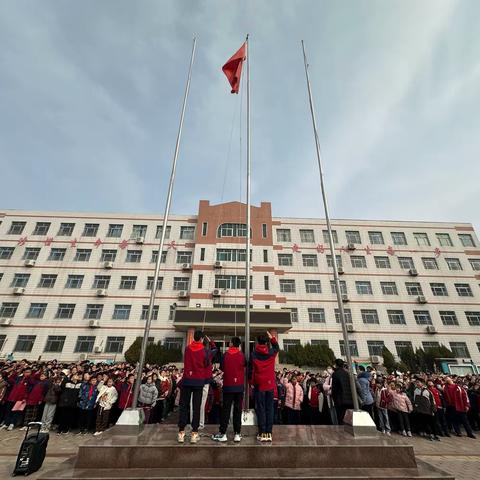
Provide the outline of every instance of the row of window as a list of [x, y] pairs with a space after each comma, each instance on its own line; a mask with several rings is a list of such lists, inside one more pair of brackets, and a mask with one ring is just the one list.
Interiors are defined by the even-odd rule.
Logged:
[[[352, 230], [347, 230], [345, 233], [345, 239], [347, 244], [363, 244], [360, 231]], [[385, 241], [383, 233], [379, 231], [368, 231], [368, 244], [377, 245], [384, 245]], [[315, 233], [313, 229], [299, 229], [301, 243], [316, 243]], [[430, 238], [427, 233], [421, 232], [414, 232], [413, 235], [414, 240], [418, 246], [431, 246]], [[276, 228], [276, 237], [278, 242], [292, 242], [291, 230], [284, 228]], [[405, 232], [390, 232], [393, 245], [400, 246], [408, 245]], [[454, 245], [449, 233], [436, 233], [437, 243], [443, 247], [451, 247]], [[458, 234], [458, 237], [463, 247], [476, 247], [472, 234]], [[323, 242], [328, 245], [329, 241], [328, 230], [322, 230]], [[337, 230], [332, 231], [334, 243], [339, 244]]]

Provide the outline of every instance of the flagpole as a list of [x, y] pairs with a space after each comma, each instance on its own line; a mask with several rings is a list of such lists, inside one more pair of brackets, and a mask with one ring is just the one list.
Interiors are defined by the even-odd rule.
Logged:
[[170, 211], [174, 183], [181, 138], [186, 107], [190, 86], [196, 46], [196, 37], [194, 37], [193, 42], [190, 62], [180, 118], [174, 154], [172, 163], [171, 172], [164, 213], [162, 233], [159, 243], [159, 248], [155, 268], [146, 324], [142, 341], [140, 356], [137, 369], [137, 374], [135, 382], [132, 403], [132, 408], [135, 409], [138, 405], [138, 399], [144, 365], [149, 333], [153, 316], [154, 305], [159, 273], [160, 271], [162, 254], [165, 241], [168, 219]]
[[313, 102], [308, 69], [309, 67], [306, 56], [304, 43], [302, 39], [302, 46], [304, 62], [310, 109], [315, 140], [316, 153], [318, 162], [320, 181], [329, 241], [330, 250], [332, 258], [333, 273], [340, 319], [342, 330], [344, 343], [345, 355], [347, 360], [350, 384], [353, 402], [354, 411], [359, 411], [359, 404], [356, 389], [356, 384], [354, 376], [350, 348], [348, 331], [346, 325], [344, 308], [341, 291], [332, 232], [329, 213], [327, 198], [325, 190], [324, 178], [319, 138], [318, 136], [316, 119]]

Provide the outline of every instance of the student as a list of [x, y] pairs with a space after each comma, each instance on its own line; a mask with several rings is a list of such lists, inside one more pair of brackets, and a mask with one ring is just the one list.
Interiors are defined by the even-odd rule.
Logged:
[[288, 424], [292, 425], [296, 425], [300, 424], [301, 405], [303, 401], [304, 395], [303, 389], [297, 380], [297, 376], [293, 374], [289, 382], [286, 377], [284, 379], [284, 383], [286, 391], [285, 406], [287, 414], [287, 420]]
[[111, 409], [118, 397], [118, 393], [116, 389], [113, 385], [113, 379], [109, 377], [106, 382], [98, 388], [98, 394], [97, 398], [98, 408], [96, 422], [96, 430], [94, 434], [95, 436], [100, 435], [103, 431], [107, 429], [109, 424], [109, 417]]
[[[275, 372], [275, 359], [278, 353], [279, 349], [277, 340], [267, 331], [268, 338], [264, 335], [257, 336], [257, 344], [251, 356], [249, 364], [249, 374], [250, 384], [254, 386], [255, 404], [259, 431], [256, 439], [263, 442], [272, 442], [272, 437], [274, 398], [274, 390], [276, 381]], [[270, 348], [267, 346], [269, 339], [271, 344]]]
[[46, 392], [48, 388], [48, 381], [45, 372], [41, 372], [37, 380], [33, 383], [33, 387], [29, 393], [26, 402], [25, 414], [24, 419], [24, 427], [20, 430], [26, 430], [28, 423], [32, 422], [36, 422], [39, 415], [39, 408], [43, 403]]
[[413, 406], [417, 419], [419, 425], [420, 435], [426, 437], [431, 441], [435, 440], [440, 441], [439, 437], [436, 434], [435, 425], [435, 411], [436, 407], [434, 398], [432, 394], [425, 385], [425, 381], [417, 377], [416, 386], [413, 396]]
[[76, 414], [79, 392], [81, 385], [79, 381], [79, 375], [73, 374], [71, 378], [65, 377], [62, 383], [62, 387], [58, 403], [58, 435], [68, 433], [70, 429], [75, 426], [77, 418]]
[[55, 414], [57, 407], [57, 405], [62, 388], [62, 378], [58, 376], [54, 376], [49, 379], [48, 384], [47, 391], [44, 398], [45, 402], [41, 421], [42, 423], [42, 433], [48, 433], [51, 427]]
[[158, 396], [158, 392], [157, 388], [153, 382], [153, 376], [149, 374], [146, 378], [146, 382], [141, 384], [138, 399], [139, 405], [143, 410], [145, 415], [145, 419], [144, 423], [149, 424], [153, 418], [152, 415], [152, 410], [155, 407]]
[[241, 442], [241, 413], [244, 390], [246, 360], [244, 355], [240, 349], [241, 342], [239, 337], [232, 337], [229, 348], [222, 357], [220, 367], [224, 373], [223, 378], [223, 403], [221, 411], [221, 417], [219, 433], [212, 436], [213, 441], [226, 442], [227, 440], [226, 433], [229, 421], [231, 410], [233, 404], [233, 416], [234, 442]]
[[79, 390], [79, 400], [78, 404], [79, 408], [79, 415], [78, 422], [80, 431], [79, 434], [85, 434], [92, 429], [94, 414], [98, 392], [97, 385], [97, 377], [91, 377], [89, 381], [84, 380]]
[[450, 418], [453, 424], [454, 429], [457, 436], [462, 436], [460, 428], [460, 424], [464, 427], [468, 437], [474, 439], [476, 438], [467, 417], [467, 413], [470, 408], [470, 402], [466, 391], [461, 384], [461, 379], [458, 380], [459, 384], [454, 383], [451, 377], [447, 377], [444, 392], [444, 396], [447, 406], [447, 414]]
[[392, 404], [397, 414], [398, 422], [399, 422], [400, 434], [404, 436], [412, 436], [409, 417], [411, 412], [413, 411], [413, 407], [411, 402], [405, 392], [404, 386], [397, 382], [395, 391], [392, 394]]

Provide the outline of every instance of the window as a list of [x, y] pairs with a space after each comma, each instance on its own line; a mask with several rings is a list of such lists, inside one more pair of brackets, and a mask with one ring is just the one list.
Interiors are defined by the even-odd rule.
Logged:
[[366, 260], [364, 256], [356, 256], [352, 255], [350, 258], [351, 260], [351, 264], [353, 268], [365, 268], [367, 267]]
[[412, 342], [408, 341], [394, 341], [398, 357], [399, 356], [401, 356], [404, 351], [407, 350], [413, 350]]
[[40, 252], [40, 248], [34, 247], [27, 247], [25, 250], [23, 257], [24, 260], [35, 260], [37, 259]]
[[316, 254], [302, 254], [302, 258], [303, 266], [306, 267], [317, 267], [318, 265], [318, 259]]
[[430, 285], [432, 292], [434, 296], [448, 296], [448, 293], [446, 287], [444, 283], [431, 283]]
[[379, 319], [377, 311], [373, 309], [362, 309], [361, 312], [363, 323], [368, 324], [379, 324]]
[[[156, 233], [156, 239], [160, 239], [162, 234], [163, 229], [163, 225], [159, 225], [161, 226], [157, 226]], [[171, 226], [167, 226], [166, 229], [165, 239], [169, 239], [170, 238], [171, 230]]]
[[280, 242], [291, 242], [291, 233], [290, 229], [277, 229], [276, 231], [277, 237], [277, 241]]
[[22, 234], [24, 229], [26, 225], [26, 222], [17, 221], [13, 221], [7, 234], [18, 235]]
[[[322, 231], [324, 243], [329, 244], [329, 239], [328, 230], [324, 230]], [[332, 230], [332, 235], [334, 243], [334, 244], [338, 244], [338, 235], [336, 230]]]
[[268, 250], [264, 249], [263, 252], [263, 261], [264, 263], [268, 263]]
[[460, 260], [457, 258], [446, 258], [445, 260], [449, 269], [452, 270], [463, 270]]
[[66, 288], [72, 288], [77, 289], [81, 288], [81, 287], [83, 283], [84, 275], [68, 275], [67, 281], [65, 287]]
[[415, 320], [418, 325], [432, 325], [432, 322], [430, 314], [428, 311], [420, 311], [414, 310], [413, 312]]
[[0, 336], [0, 351], [2, 350], [4, 346], [6, 341], [6, 337], [8, 337], [4, 334], [3, 334], [1, 335]]
[[371, 283], [370, 281], [355, 281], [357, 293], [360, 295], [372, 295], [373, 293]]
[[182, 338], [174, 337], [166, 337], [163, 343], [163, 346], [167, 349], [180, 349], [180, 351], [183, 347], [183, 340]]
[[387, 310], [388, 317], [391, 324], [396, 325], [405, 325], [406, 323], [404, 312], [401, 310]]
[[47, 305], [47, 303], [31, 303], [26, 318], [35, 318], [39, 319], [43, 318]]
[[0, 247], [0, 260], [9, 260], [11, 257], [14, 251], [14, 247]]
[[93, 336], [78, 336], [77, 339], [76, 345], [74, 351], [76, 353], [91, 353], [93, 350], [94, 345], [95, 341], [95, 337]]
[[58, 309], [56, 314], [56, 318], [65, 319], [69, 319], [73, 317], [73, 315], [75, 308], [75, 304], [59, 304]]
[[412, 258], [410, 257], [398, 257], [399, 264], [400, 268], [408, 270], [413, 269], [415, 269], [415, 266]]
[[424, 341], [426, 342], [422, 342], [423, 349], [426, 351], [430, 349], [439, 348], [439, 342], [431, 341]]
[[[228, 289], [245, 289], [246, 287], [245, 279], [245, 275], [215, 275], [215, 288], [227, 290]], [[250, 275], [250, 288], [252, 288], [252, 278]]]
[[293, 264], [293, 255], [291, 254], [278, 254], [278, 262], [279, 266], [292, 266]]
[[464, 342], [450, 342], [450, 349], [457, 359], [458, 358], [470, 358], [470, 354], [466, 343]]
[[440, 246], [445, 246], [449, 247], [453, 246], [453, 244], [449, 234], [447, 233], [437, 233], [436, 235]]
[[201, 248], [200, 251], [200, 261], [204, 261], [205, 259], [205, 248]]
[[295, 285], [295, 280], [291, 279], [281, 279], [280, 281], [279, 279], [280, 287], [280, 292], [283, 293], [295, 293], [296, 290]]
[[85, 319], [100, 319], [103, 311], [103, 305], [101, 304], [87, 304], [84, 316]]
[[[342, 295], [347, 295], [347, 288], [346, 281], [342, 280], [340, 280], [340, 290]], [[335, 281], [331, 279], [330, 284], [331, 288], [331, 292], [332, 294], [336, 294], [336, 290]]]
[[82, 235], [88, 237], [94, 237], [96, 236], [98, 232], [99, 224], [87, 223], [86, 223], [84, 227], [84, 230]]
[[455, 287], [457, 292], [459, 296], [464, 297], [472, 297], [473, 293], [469, 284], [465, 284], [461, 283], [463, 284], [455, 284]]
[[19, 335], [17, 338], [16, 345], [15, 343], [14, 351], [19, 352], [31, 352], [33, 348], [33, 347], [36, 337], [35, 335]]
[[101, 258], [100, 261], [107, 262], [107, 261], [112, 262], [113, 262], [116, 260], [117, 250], [111, 250], [103, 249], [101, 254]]
[[202, 225], [202, 236], [206, 236], [207, 234], [208, 228], [208, 224], [207, 222], [203, 222]]
[[329, 343], [327, 339], [312, 339], [310, 342], [312, 346], [318, 346], [329, 347]]
[[74, 261], [89, 261], [90, 259], [91, 254], [92, 250], [90, 249], [77, 249], [74, 259]]
[[50, 253], [48, 259], [50, 261], [63, 261], [66, 253], [66, 249], [64, 248], [51, 248]]
[[[358, 356], [358, 351], [357, 342], [354, 340], [349, 340], [349, 345], [350, 355], [356, 357]], [[343, 340], [339, 340], [339, 344], [340, 348], [341, 356], [345, 356], [346, 354], [344, 341]]]
[[262, 226], [262, 238], [264, 238], [264, 239], [268, 237], [267, 224], [263, 223]]
[[468, 321], [469, 325], [474, 326], [480, 326], [480, 312], [474, 312], [466, 311], [465, 314]]
[[407, 292], [408, 295], [415, 296], [423, 296], [423, 291], [421, 286], [420, 283], [416, 282], [406, 282], [405, 284]]
[[432, 257], [422, 257], [422, 262], [424, 266], [425, 269], [430, 270], [438, 270], [438, 265], [436, 259]]
[[174, 277], [173, 286], [173, 290], [179, 291], [182, 290], [188, 290], [189, 286], [189, 278], [187, 277]]
[[[149, 305], [143, 305], [142, 308], [141, 316], [141, 320], [147, 320], [148, 318], [148, 313]], [[158, 305], [154, 305], [153, 310], [152, 320], [158, 320], [159, 308], [159, 306]]]
[[264, 276], [264, 290], [269, 290], [269, 276]]
[[314, 243], [315, 241], [314, 231], [309, 229], [300, 229], [300, 238], [302, 243]]
[[[225, 261], [244, 262], [246, 261], [246, 249], [224, 249], [220, 248], [216, 250], [216, 259], [221, 262]], [[250, 262], [252, 259], [252, 251], [250, 251]]]
[[126, 260], [124, 261], [131, 263], [140, 263], [142, 255], [142, 251], [140, 250], [127, 250]]
[[386, 269], [390, 269], [391, 267], [390, 259], [388, 257], [382, 256], [375, 256], [374, 258], [376, 267], [379, 268]]
[[360, 234], [359, 231], [346, 231], [345, 233], [346, 235], [347, 243], [360, 244], [361, 242]]
[[[342, 259], [340, 255], [335, 255], [337, 266], [337, 268], [343, 268], [343, 264]], [[333, 268], [332, 255], [327, 255], [326, 257], [327, 261], [327, 265], [329, 268]]]
[[112, 319], [117, 320], [128, 320], [130, 316], [131, 306], [132, 305], [118, 305], [118, 304], [114, 306], [114, 310], [113, 314]]
[[45, 235], [47, 234], [51, 224], [50, 222], [37, 222], [33, 232], [32, 231], [32, 235]]
[[30, 276], [30, 274], [16, 273], [18, 274], [15, 274], [11, 284], [11, 287], [15, 288], [20, 287], [26, 287]]
[[181, 251], [177, 252], [177, 261], [176, 259], [177, 264], [190, 263], [191, 263], [192, 259], [192, 252], [184, 251]]
[[[146, 288], [147, 290], [151, 290], [153, 287], [153, 276], [149, 276], [147, 279], [147, 284]], [[158, 277], [157, 280], [157, 290], [158, 290], [162, 289], [163, 283], [163, 277]]]
[[75, 225], [74, 223], [61, 223], [60, 226], [57, 236], [71, 236], [73, 232]]
[[119, 287], [121, 289], [130, 290], [134, 290], [136, 286], [137, 276], [121, 276], [121, 279]]
[[47, 341], [44, 350], [44, 352], [48, 352], [61, 353], [63, 349], [66, 338], [66, 336], [60, 336], [54, 335], [56, 336], [49, 336], [47, 337]]
[[458, 321], [456, 315], [454, 311], [439, 311], [439, 314], [443, 324], [447, 326], [453, 326], [458, 325]]
[[[470, 263], [473, 270], [476, 271], [480, 271], [480, 259], [468, 259]], [[0, 259], [1, 257], [1, 252], [0, 254]]]
[[[158, 250], [153, 250], [152, 252], [151, 263], [156, 263], [158, 256]], [[161, 263], [166, 263], [167, 253], [167, 251], [162, 251]]]
[[[203, 287], [203, 274], [199, 274], [198, 276], [198, 280], [197, 287], [198, 289], [202, 289]], [[269, 278], [267, 277], [266, 277], [267, 279]]]
[[120, 224], [110, 224], [108, 228], [107, 235], [107, 237], [112, 238], [120, 238], [122, 234], [124, 225]]
[[93, 284], [92, 288], [95, 289], [108, 289], [111, 277], [108, 275], [95, 275]]
[[322, 308], [308, 308], [308, 312], [309, 320], [310, 323], [325, 323], [325, 310]]
[[18, 308], [19, 303], [11, 302], [3, 302], [0, 308], [0, 317], [10, 318], [14, 317]]
[[407, 245], [407, 242], [405, 233], [401, 232], [391, 232], [391, 234], [392, 240], [394, 245]]
[[370, 231], [368, 232], [370, 243], [375, 245], [376, 244], [384, 244], [384, 240], [382, 232], [376, 231]]
[[55, 284], [57, 276], [56, 274], [42, 274], [39, 283], [38, 288], [53, 288]]
[[305, 283], [306, 293], [321, 293], [321, 281], [319, 280], [305, 280]]
[[397, 287], [395, 282], [380, 282], [381, 287], [383, 295], [398, 295], [398, 292]]
[[[351, 309], [344, 309], [344, 313], [345, 321], [347, 324], [351, 324], [353, 323]], [[339, 309], [335, 309], [334, 311], [335, 313], [336, 323], [340, 323], [340, 316]]]
[[120, 354], [124, 351], [123, 350], [125, 339], [125, 337], [107, 337], [107, 339], [105, 349], [105, 353], [113, 353]]
[[468, 234], [459, 234], [458, 236], [461, 242], [464, 247], [475, 247], [475, 244], [472, 235]]
[[194, 238], [195, 231], [195, 227], [193, 226], [181, 226], [180, 229], [180, 239], [182, 239], [193, 240]]
[[418, 246], [430, 246], [430, 242], [427, 234], [425, 233], [413, 233], [414, 239], [415, 239]]
[[288, 307], [290, 308], [281, 308], [283, 309], [290, 310], [290, 315], [292, 324], [293, 323], [297, 323], [298, 321], [298, 308], [294, 308]]
[[384, 342], [382, 341], [371, 341], [367, 340], [367, 346], [369, 353], [370, 356], [375, 356], [373, 355], [381, 356], [383, 351], [384, 346]]
[[147, 225], [133, 225], [132, 228], [131, 237], [129, 238], [135, 239], [141, 237], [145, 237], [147, 232]]
[[289, 352], [288, 351], [296, 346], [299, 346], [301, 343], [299, 339], [284, 339], [283, 342], [283, 349], [285, 352]]

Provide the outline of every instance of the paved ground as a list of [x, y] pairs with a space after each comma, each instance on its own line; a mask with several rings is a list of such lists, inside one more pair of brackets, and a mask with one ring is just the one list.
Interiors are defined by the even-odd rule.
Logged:
[[[411, 440], [418, 458], [436, 467], [455, 475], [458, 480], [480, 480], [480, 436], [475, 440], [464, 437], [460, 438], [446, 438], [438, 442], [430, 442], [424, 439], [415, 437]], [[76, 454], [79, 443], [84, 441], [85, 437], [72, 434], [58, 436], [54, 433], [50, 438], [47, 453], [47, 457], [41, 471], [54, 467]], [[0, 480], [7, 479], [11, 474], [21, 441], [23, 440], [24, 432], [17, 431], [9, 432], [2, 430], [0, 434]], [[39, 473], [27, 477], [33, 480], [38, 478]]]

